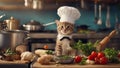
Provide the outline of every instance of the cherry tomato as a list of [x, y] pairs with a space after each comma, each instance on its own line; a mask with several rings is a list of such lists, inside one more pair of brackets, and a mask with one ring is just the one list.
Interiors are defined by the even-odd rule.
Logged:
[[44, 45], [43, 49], [44, 47], [44, 49], [48, 49], [48, 45]]
[[106, 56], [105, 55], [103, 52], [99, 52], [97, 56], [99, 59], [102, 57]]
[[95, 57], [94, 61], [95, 59], [95, 64], [99, 64], [100, 62], [99, 58]]
[[89, 55], [88, 58], [90, 60], [94, 60], [95, 57], [93, 55]]
[[118, 54], [118, 58], [120, 58], [120, 54]]
[[105, 57], [101, 57], [100, 60], [100, 64], [107, 64], [108, 63], [108, 59]]
[[82, 58], [81, 56], [75, 56], [75, 60], [74, 58], [75, 63], [77, 63], [81, 62]]
[[94, 58], [97, 57], [98, 53], [94, 51], [92, 51], [91, 54]]

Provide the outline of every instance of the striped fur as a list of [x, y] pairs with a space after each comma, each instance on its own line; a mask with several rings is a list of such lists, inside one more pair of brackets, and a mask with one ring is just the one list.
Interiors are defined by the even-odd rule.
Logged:
[[[75, 50], [70, 47], [73, 43], [72, 35], [72, 34], [74, 30], [74, 25], [70, 23], [66, 22], [61, 22], [57, 21], [56, 23], [57, 25], [58, 37], [57, 35], [56, 43], [55, 52], [57, 56], [66, 55], [75, 55], [76, 51], [75, 53]], [[61, 41], [60, 42], [61, 37], [64, 37], [62, 36], [67, 36], [71, 38], [72, 40], [69, 40], [65, 39]]]

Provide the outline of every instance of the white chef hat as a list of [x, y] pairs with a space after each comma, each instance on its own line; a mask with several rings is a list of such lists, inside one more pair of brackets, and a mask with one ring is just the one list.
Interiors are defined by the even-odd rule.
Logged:
[[60, 6], [62, 7], [58, 8], [57, 13], [60, 18], [60, 22], [68, 22], [74, 24], [77, 19], [79, 19], [80, 15], [80, 14], [79, 10], [74, 7], [68, 6]]

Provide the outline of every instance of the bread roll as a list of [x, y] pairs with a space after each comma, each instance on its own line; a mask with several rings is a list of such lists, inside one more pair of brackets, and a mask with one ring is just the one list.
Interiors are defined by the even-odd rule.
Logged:
[[50, 62], [53, 58], [53, 56], [51, 55], [43, 55], [37, 59], [37, 63], [38, 62], [41, 64], [46, 65], [50, 64]]
[[17, 52], [21, 54], [22, 53], [26, 51], [27, 51], [27, 46], [25, 45], [19, 45], [15, 48], [16, 52]]
[[49, 50], [45, 50], [37, 49], [36, 51], [35, 49], [35, 54], [39, 56], [46, 55], [48, 53], [45, 53]]

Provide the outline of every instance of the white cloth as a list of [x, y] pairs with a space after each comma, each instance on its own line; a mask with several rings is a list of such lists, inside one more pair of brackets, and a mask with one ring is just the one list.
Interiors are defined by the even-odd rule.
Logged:
[[74, 7], [68, 6], [63, 6], [59, 8], [58, 7], [57, 13], [60, 18], [60, 22], [68, 22], [74, 24], [77, 19], [79, 19], [81, 14], [80, 13], [78, 9]]
[[63, 38], [64, 37], [68, 37], [72, 39], [72, 35], [66, 35], [58, 34], [57, 37], [59, 40]]

